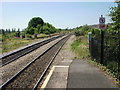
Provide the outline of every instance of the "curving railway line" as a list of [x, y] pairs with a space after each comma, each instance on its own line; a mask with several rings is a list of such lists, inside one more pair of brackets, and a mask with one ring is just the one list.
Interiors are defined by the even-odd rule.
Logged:
[[0, 59], [2, 63], [1, 67], [2, 66], [3, 66], [21, 57], [31, 52], [44, 45], [60, 37], [64, 36], [64, 34], [60, 34], [62, 35], [55, 36], [53, 37], [39, 42], [31, 45], [22, 49], [7, 55], [0, 58]]
[[35, 90], [33, 89], [37, 89], [37, 87], [41, 81], [48, 69], [54, 59], [62, 47], [71, 35], [72, 34], [68, 35], [63, 38], [57, 42], [45, 51], [40, 55], [38, 56], [29, 63], [27, 65], [14, 75], [8, 80], [3, 84], [0, 87], [0, 88], [4, 89], [11, 88], [29, 88]]

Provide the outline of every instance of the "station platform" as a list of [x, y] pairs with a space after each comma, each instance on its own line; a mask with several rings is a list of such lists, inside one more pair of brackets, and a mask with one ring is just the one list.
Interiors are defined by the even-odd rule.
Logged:
[[[109, 77], [105, 75], [105, 72], [103, 72], [98, 68], [89, 63], [87, 60], [75, 59], [75, 54], [72, 52], [71, 47], [72, 44], [75, 39], [75, 35], [71, 36], [56, 57], [53, 63], [53, 67], [50, 70], [50, 71], [42, 85], [41, 88], [46, 90], [47, 89], [61, 89], [63, 90], [76, 88], [77, 89], [82, 88], [79, 90], [83, 90], [81, 89], [84, 88], [84, 90], [88, 90], [88, 89], [85, 88], [91, 88], [90, 90], [96, 90], [96, 88], [99, 88], [99, 90], [118, 90], [117, 86]], [[108, 89], [109, 88], [111, 89]]]
[[112, 88], [109, 90], [118, 90], [117, 86], [109, 79], [108, 78], [100, 69], [91, 65], [85, 60], [73, 60], [63, 59], [65, 60], [61, 60], [60, 64], [54, 65], [51, 70], [49, 74], [43, 84], [41, 88], [47, 89], [48, 88], [69, 88], [67, 89], [72, 88], [106, 88], [106, 89], [103, 90], [107, 90], [107, 88], [108, 88]]

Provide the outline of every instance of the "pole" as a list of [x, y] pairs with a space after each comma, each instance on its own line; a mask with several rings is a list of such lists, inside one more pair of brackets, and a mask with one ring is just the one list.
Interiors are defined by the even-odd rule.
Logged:
[[105, 63], [103, 63], [104, 53], [104, 32], [101, 28], [101, 52], [100, 63], [103, 64]]
[[[120, 81], [120, 55], [118, 55], [118, 78]], [[120, 37], [118, 36], [119, 44], [118, 48], [120, 48]], [[119, 30], [118, 34], [119, 36], [120, 35], [120, 31]], [[118, 54], [120, 51], [120, 49], [118, 49]], [[119, 83], [120, 83], [120, 82], [119, 81]]]

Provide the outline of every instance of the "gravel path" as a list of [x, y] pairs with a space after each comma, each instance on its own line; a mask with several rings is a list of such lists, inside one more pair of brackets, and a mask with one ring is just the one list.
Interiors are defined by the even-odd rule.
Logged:
[[58, 38], [60, 39], [57, 39], [45, 45], [30, 53], [18, 59], [13, 62], [9, 63], [9, 64], [4, 66], [0, 68], [0, 77], [1, 75], [0, 80], [0, 85], [4, 83], [6, 81], [12, 76], [19, 71], [31, 61], [36, 57], [42, 53], [44, 51], [54, 44], [56, 42], [62, 38]]

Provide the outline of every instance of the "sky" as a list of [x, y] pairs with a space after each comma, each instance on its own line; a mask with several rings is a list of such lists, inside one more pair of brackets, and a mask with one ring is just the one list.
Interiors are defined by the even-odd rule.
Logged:
[[7, 28], [18, 28], [23, 29], [27, 27], [28, 23], [29, 22], [31, 18], [35, 17], [39, 17], [43, 19], [45, 23], [46, 22], [47, 22], [51, 24], [57, 28], [74, 28], [83, 25], [87, 24], [90, 25], [97, 24], [99, 23], [98, 20], [101, 15], [103, 15], [106, 19], [106, 23], [112, 22], [110, 21], [110, 17], [106, 16], [109, 14], [110, 8], [116, 6], [116, 5], [113, 0], [106, 2], [70, 2], [71, 1], [63, 2], [53, 2], [54, 0], [50, 2], [42, 2], [32, 2], [28, 1], [24, 2], [15, 2], [14, 0], [10, 2], [3, 0], [0, 4], [0, 29], [2, 28], [6, 29]]

